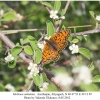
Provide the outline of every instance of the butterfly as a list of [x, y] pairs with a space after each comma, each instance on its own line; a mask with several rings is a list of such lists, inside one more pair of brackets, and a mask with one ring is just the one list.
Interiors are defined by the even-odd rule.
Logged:
[[60, 56], [59, 55], [60, 50], [61, 51], [66, 47], [68, 38], [70, 34], [70, 30], [65, 30], [67, 31], [62, 30], [64, 31], [61, 31], [57, 33], [52, 36], [51, 37], [49, 40], [44, 40], [46, 41], [46, 45], [45, 43], [42, 54], [42, 63], [46, 64], [47, 63], [51, 62], [52, 61], [57, 61], [58, 60]]

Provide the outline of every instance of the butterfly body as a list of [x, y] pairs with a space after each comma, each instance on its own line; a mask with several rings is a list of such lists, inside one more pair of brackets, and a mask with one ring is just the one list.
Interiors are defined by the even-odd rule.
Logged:
[[45, 40], [46, 42], [46, 44], [44, 46], [42, 56], [42, 63], [49, 63], [51, 61], [57, 61], [59, 58], [59, 52], [63, 50], [65, 48], [67, 44], [67, 40], [70, 34], [70, 30], [65, 30], [67, 31], [62, 31], [53, 35], [49, 40]]
[[53, 40], [44, 40], [46, 41], [48, 46], [52, 49], [56, 51], [58, 50], [56, 42]]

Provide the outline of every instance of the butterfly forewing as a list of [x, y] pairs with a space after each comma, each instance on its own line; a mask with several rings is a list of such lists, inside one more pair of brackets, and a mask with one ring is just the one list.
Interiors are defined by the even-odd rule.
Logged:
[[59, 51], [63, 50], [66, 46], [67, 40], [70, 34], [70, 31], [68, 30], [64, 31], [62, 31], [58, 33], [57, 33], [51, 37], [48, 41], [47, 40], [45, 45], [44, 45], [42, 57], [42, 62], [45, 63], [49, 63], [51, 61], [55, 61], [59, 59]]
[[68, 30], [66, 31], [62, 31], [58, 33], [57, 33], [49, 39], [52, 41], [52, 40], [56, 42], [58, 51], [59, 51], [63, 50], [66, 46], [67, 44], [67, 40], [70, 34], [70, 31]]

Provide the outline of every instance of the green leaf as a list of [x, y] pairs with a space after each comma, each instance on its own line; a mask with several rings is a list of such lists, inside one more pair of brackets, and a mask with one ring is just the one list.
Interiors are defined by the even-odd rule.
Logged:
[[64, 30], [66, 30], [66, 26], [64, 25], [62, 25], [61, 29]]
[[45, 73], [41, 73], [40, 76], [40, 87], [44, 85], [42, 84], [47, 81], [47, 77]]
[[40, 86], [40, 77], [38, 73], [36, 76], [33, 76], [33, 79], [36, 86]]
[[20, 46], [20, 44], [18, 43], [16, 43], [16, 46]]
[[58, 73], [64, 73], [62, 74], [66, 73], [66, 68], [62, 67], [60, 67], [58, 68], [53, 70], [53, 72], [56, 76]]
[[52, 92], [55, 91], [53, 92], [58, 91], [59, 93], [59, 90], [57, 86], [55, 84], [51, 83], [50, 85], [49, 83], [48, 89], [47, 87], [46, 91], [50, 91]]
[[4, 85], [1, 83], [0, 84], [0, 91], [4, 91], [5, 89]]
[[14, 47], [12, 50], [11, 48], [11, 53], [13, 56], [17, 56], [22, 50], [22, 47], [21, 46], [18, 46]]
[[100, 75], [95, 75], [97, 76], [93, 77], [92, 82], [100, 82]]
[[46, 82], [47, 81], [47, 77], [45, 73], [41, 73], [43, 80], [43, 82]]
[[21, 38], [20, 41], [21, 45], [23, 45], [23, 38]]
[[95, 18], [95, 13], [93, 11], [89, 11], [90, 15], [94, 18]]
[[98, 91], [98, 86], [94, 84], [90, 83], [92, 84], [86, 84], [82, 83], [80, 86], [80, 89], [83, 91]]
[[61, 20], [56, 20], [55, 23], [55, 25], [58, 25], [60, 21]]
[[29, 35], [28, 38], [29, 40], [34, 41], [35, 40], [36, 42], [36, 39], [32, 36]]
[[62, 17], [66, 12], [66, 10], [64, 9], [62, 9], [61, 14]]
[[91, 70], [95, 69], [94, 68], [93, 62], [89, 65], [89, 69]]
[[59, 10], [61, 6], [61, 1], [55, 1], [54, 8], [54, 10], [60, 11]]
[[81, 41], [82, 40], [82, 36], [78, 36], [75, 38], [77, 38]]
[[40, 86], [38, 87], [42, 87], [43, 85], [43, 77], [41, 72], [40, 75]]
[[87, 35], [83, 35], [83, 36], [85, 40], [86, 42], [87, 40]]
[[29, 39], [27, 38], [23, 40], [23, 44], [29, 43]]
[[21, 4], [25, 6], [30, 2], [28, 1], [21, 1]]
[[53, 9], [53, 7], [50, 3], [46, 2], [43, 2], [42, 4], [52, 9]]
[[69, 36], [68, 41], [72, 42], [70, 41], [72, 41], [72, 36]]
[[38, 50], [34, 50], [34, 54], [33, 58], [35, 63], [37, 64], [40, 63], [40, 62], [42, 58], [42, 53], [40, 49], [36, 49]]
[[25, 46], [24, 49], [25, 53], [29, 55], [33, 55], [34, 52], [33, 51], [31, 47], [29, 46]]
[[49, 20], [48, 19], [46, 23], [47, 27], [47, 32], [48, 36], [53, 36], [55, 31], [55, 29], [53, 23]]
[[31, 36], [28, 36], [29, 42], [33, 50], [37, 50], [38, 48], [37, 42], [35, 38]]
[[91, 56], [91, 53], [88, 49], [84, 48], [79, 48], [79, 53], [85, 56], [86, 58], [90, 60]]
[[6, 20], [11, 21], [15, 19], [16, 18], [16, 14], [13, 10], [13, 12], [9, 12], [5, 14], [4, 13], [3, 19]]
[[78, 39], [74, 39], [70, 42], [75, 43], [79, 42], [79, 40]]
[[16, 65], [16, 60], [14, 60], [10, 62], [9, 61], [8, 66], [10, 68], [14, 68]]

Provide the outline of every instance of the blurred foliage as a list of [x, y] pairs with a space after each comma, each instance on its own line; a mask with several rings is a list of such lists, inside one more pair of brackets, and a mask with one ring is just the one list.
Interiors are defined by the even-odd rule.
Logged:
[[[24, 16], [31, 15], [29, 14], [34, 14], [34, 15], [22, 21], [17, 22], [14, 24], [9, 26], [8, 30], [12, 30], [21, 29], [46, 29], [46, 22], [47, 20], [51, 20], [48, 12], [42, 4], [38, 1], [0, 1], [0, 9], [3, 9], [6, 13], [10, 11], [12, 9], [18, 13], [19, 13]], [[87, 39], [83, 38], [81, 40], [79, 36], [77, 41], [76, 38], [73, 40], [74, 42], [78, 41], [78, 43], [79, 47], [83, 47], [88, 49], [91, 51], [92, 55], [91, 60], [89, 60], [79, 55], [80, 62], [73, 54], [71, 57], [71, 54], [67, 46], [66, 48], [65, 50], [69, 51], [68, 52], [67, 57], [65, 56], [61, 53], [61, 57], [60, 58], [57, 62], [57, 65], [61, 66], [66, 68], [67, 72], [67, 73], [71, 73], [72, 67], [72, 62], [77, 65], [75, 66], [82, 65], [90, 65], [93, 61], [93, 65], [94, 67], [92, 71], [92, 75], [93, 77], [100, 74], [100, 45], [99, 34], [91, 34], [87, 36]], [[95, 20], [91, 16], [89, 12], [89, 11], [93, 11], [95, 14], [100, 15], [100, 10], [99, 12], [100, 6], [100, 2], [98, 1], [71, 1], [71, 2], [67, 11], [65, 15], [66, 19], [62, 22], [65, 27], [73, 26], [90, 25], [94, 25], [91, 27], [82, 28], [78, 28], [77, 27], [76, 32], [80, 32], [92, 29], [96, 28], [95, 27]], [[27, 74], [29, 73], [27, 70], [27, 66], [24, 62], [20, 61], [17, 62], [16, 67], [12, 69], [8, 67], [8, 65], [4, 63], [4, 59], [2, 58], [6, 57], [7, 54], [5, 54], [6, 50], [6, 47], [4, 43], [0, 39], [0, 91], [6, 91], [5, 88], [4, 88], [6, 84], [10, 83], [15, 87], [15, 91], [22, 91], [26, 90], [29, 85], [31, 81], [29, 79], [27, 84]], [[11, 34], [7, 35], [15, 44], [19, 42], [21, 38], [25, 39], [28, 35], [32, 35], [37, 40], [41, 37], [40, 33], [42, 32], [39, 30], [38, 31], [32, 32], [20, 32], [16, 34]], [[75, 87], [72, 91], [99, 91], [100, 85], [100, 83], [94, 83], [90, 85], [82, 84], [79, 87]], [[52, 83], [51, 83], [49, 88], [47, 89], [50, 91], [59, 91], [59, 89]], [[71, 58], [71, 62], [65, 65], [60, 65], [61, 61], [63, 61], [70, 60]], [[55, 70], [55, 68], [51, 66], [53, 65], [48, 64], [43, 67], [48, 66], [45, 68], [48, 68], [52, 70]], [[61, 8], [64, 9], [66, 2], [67, 1], [62, 1], [61, 4]], [[1, 26], [2, 25], [8, 22], [9, 21], [4, 21], [6, 22], [1, 22]], [[54, 1], [48, 1], [50, 2], [52, 6], [54, 3]], [[98, 82], [100, 78], [99, 79], [95, 79], [94, 82]], [[74, 30], [72, 27], [71, 30], [72, 34], [74, 31]], [[1, 30], [7, 30], [2, 28]], [[42, 31], [43, 34], [46, 31]], [[29, 48], [28, 46], [26, 49]]]

